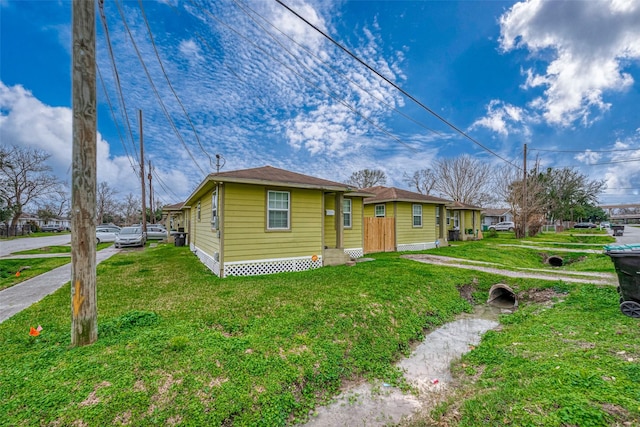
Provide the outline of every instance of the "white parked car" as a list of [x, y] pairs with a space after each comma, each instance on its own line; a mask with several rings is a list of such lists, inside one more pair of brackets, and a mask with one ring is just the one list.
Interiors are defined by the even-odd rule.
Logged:
[[516, 228], [514, 222], [508, 221], [504, 221], [506, 222], [501, 222], [494, 225], [490, 225], [488, 228], [489, 230], [498, 231], [512, 231]]
[[142, 227], [136, 226], [138, 227], [126, 227], [122, 228], [116, 238], [115, 243], [115, 247], [119, 248], [127, 246], [143, 246], [146, 242], [146, 235], [142, 231]]
[[119, 232], [111, 229], [105, 228], [97, 228], [96, 231], [96, 235], [97, 243], [110, 242], [115, 242], [117, 236], [118, 236]]
[[148, 225], [147, 228], [147, 239], [150, 240], [162, 240], [167, 238], [167, 230], [162, 227], [155, 225]]

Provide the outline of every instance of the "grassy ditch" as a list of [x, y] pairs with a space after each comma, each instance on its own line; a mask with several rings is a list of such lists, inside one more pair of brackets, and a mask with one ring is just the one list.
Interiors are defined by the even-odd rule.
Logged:
[[[98, 265], [99, 341], [89, 347], [69, 348], [69, 285], [0, 325], [0, 410], [7, 425], [82, 424], [101, 426], [126, 422], [135, 425], [175, 424], [210, 425], [282, 425], [306, 418], [312, 407], [334, 395], [345, 380], [375, 377], [391, 383], [402, 384], [400, 373], [392, 363], [410, 351], [410, 343], [421, 338], [425, 329], [442, 324], [472, 306], [458, 294], [457, 286], [477, 278], [477, 287], [488, 289], [498, 278], [459, 270], [439, 269], [391, 256], [352, 267], [329, 267], [307, 272], [247, 278], [216, 279], [187, 249], [161, 245], [141, 252], [133, 251], [117, 255]], [[40, 325], [44, 328], [38, 337], [29, 336], [29, 327]]]
[[[546, 247], [542, 245], [538, 248], [511, 246], [504, 246], [518, 244], [512, 240], [503, 240], [485, 239], [487, 240], [456, 242], [451, 246], [428, 250], [423, 253], [453, 257], [459, 259], [463, 262], [471, 260], [494, 263], [498, 268], [517, 269], [545, 269], [551, 271], [561, 271], [565, 270], [574, 271], [614, 273], [614, 267], [609, 257], [601, 253], [591, 253], [571, 245], [555, 245], [551, 247]], [[551, 255], [561, 257], [565, 264], [561, 267], [552, 267], [546, 262]], [[588, 251], [594, 251], [595, 247], [589, 247]], [[570, 252], [563, 250], [567, 248]]]
[[454, 367], [455, 380], [448, 399], [431, 412], [423, 414], [408, 425], [415, 427], [440, 425], [455, 426], [635, 426], [640, 418], [640, 343], [637, 338], [640, 331], [638, 319], [629, 318], [619, 312], [617, 303], [618, 297], [614, 287], [584, 286], [560, 288], [553, 306], [526, 305], [512, 315], [502, 317], [502, 330], [488, 332], [483, 338], [481, 345], [465, 355]]

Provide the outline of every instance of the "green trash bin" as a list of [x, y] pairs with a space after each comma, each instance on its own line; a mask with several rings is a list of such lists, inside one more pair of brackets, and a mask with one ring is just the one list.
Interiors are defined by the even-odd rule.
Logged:
[[620, 308], [623, 314], [636, 318], [640, 318], [640, 243], [636, 244], [618, 245], [609, 245], [604, 247], [605, 254], [609, 256], [613, 262], [618, 278], [619, 285], [618, 289], [620, 296]]

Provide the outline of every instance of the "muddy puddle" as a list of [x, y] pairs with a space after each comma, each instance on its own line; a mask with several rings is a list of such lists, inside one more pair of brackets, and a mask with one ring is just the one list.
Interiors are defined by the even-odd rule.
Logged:
[[461, 315], [454, 321], [444, 325], [428, 334], [425, 338], [413, 351], [410, 356], [396, 364], [403, 370], [406, 380], [417, 390], [417, 394], [404, 394], [397, 388], [384, 383], [364, 383], [350, 388], [339, 395], [330, 405], [318, 408], [305, 426], [313, 427], [354, 426], [364, 426], [371, 427], [395, 424], [417, 412], [433, 405], [443, 393], [452, 380], [450, 364], [480, 342], [482, 335], [489, 330], [497, 328], [499, 314], [509, 312], [503, 308], [480, 305], [475, 308], [474, 313]]

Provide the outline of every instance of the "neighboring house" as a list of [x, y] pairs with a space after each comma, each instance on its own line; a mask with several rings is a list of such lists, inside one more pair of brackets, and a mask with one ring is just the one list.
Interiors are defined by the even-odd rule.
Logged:
[[363, 198], [369, 195], [355, 190], [343, 184], [268, 166], [256, 168], [210, 174], [185, 201], [182, 209], [185, 215], [190, 248], [207, 267], [220, 277], [267, 274], [288, 271], [299, 271], [330, 265], [343, 264], [353, 258], [363, 257]]
[[500, 222], [511, 221], [513, 222], [513, 216], [509, 208], [487, 208], [482, 210], [482, 225], [487, 226], [494, 225]]
[[459, 202], [450, 202], [447, 206], [447, 216], [446, 221], [449, 232], [449, 240], [469, 240], [482, 238], [481, 221], [481, 212], [482, 208], [475, 206], [466, 204]]
[[175, 204], [163, 206], [162, 211], [163, 223], [166, 229], [170, 231], [185, 231], [187, 227], [186, 226], [186, 220], [183, 209], [184, 202], [180, 202]]
[[439, 198], [392, 187], [377, 186], [361, 189], [365, 192], [375, 194], [375, 197], [364, 199], [365, 233], [365, 253], [388, 251], [408, 251], [421, 250], [436, 247], [440, 241], [446, 241], [444, 218], [445, 206], [452, 202]]
[[35, 225], [41, 228], [43, 226], [48, 225], [55, 226], [61, 229], [70, 230], [71, 225], [70, 223], [70, 219], [66, 218], [52, 218], [45, 221], [34, 214], [25, 213], [23, 212], [19, 217], [17, 223], [17, 227], [22, 228], [29, 225]]

